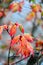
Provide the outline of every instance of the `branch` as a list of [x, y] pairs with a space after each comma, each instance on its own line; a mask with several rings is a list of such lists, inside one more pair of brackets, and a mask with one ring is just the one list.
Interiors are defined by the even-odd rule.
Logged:
[[13, 62], [11, 65], [17, 64], [18, 63], [28, 58], [28, 57], [31, 58], [28, 56], [16, 62]]
[[31, 31], [33, 38], [34, 36], [34, 34], [37, 29], [39, 25], [39, 24], [36, 25], [37, 14], [36, 13], [35, 18], [33, 24], [32, 33]]
[[9, 65], [10, 54], [11, 44], [10, 42], [10, 44], [8, 56], [8, 65]]
[[[11, 41], [10, 44], [8, 55], [8, 65], [9, 65], [10, 54], [11, 46]], [[9, 34], [8, 28], [7, 30], [8, 34]], [[11, 39], [12, 41], [12, 37], [10, 35]]]
[[[10, 56], [11, 44], [13, 42], [10, 42], [10, 44], [8, 56], [8, 65], [9, 65]], [[10, 38], [12, 39], [10, 40], [12, 40], [14, 36]]]

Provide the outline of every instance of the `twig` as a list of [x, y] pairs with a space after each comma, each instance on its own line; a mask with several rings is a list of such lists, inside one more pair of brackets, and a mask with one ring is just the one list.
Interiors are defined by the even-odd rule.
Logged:
[[[11, 47], [11, 43], [13, 42], [10, 42], [10, 44], [8, 56], [8, 65], [9, 65], [10, 53]], [[12, 40], [14, 36], [10, 38], [12, 39], [10, 40]]]
[[16, 62], [13, 62], [11, 65], [17, 64], [18, 63], [28, 58], [28, 57], [31, 58], [28, 56]]
[[11, 45], [9, 48], [8, 59], [8, 65], [9, 65], [10, 53]]
[[[8, 65], [9, 65], [10, 53], [11, 47], [11, 43], [13, 42], [10, 42], [9, 50], [8, 55]], [[12, 41], [13, 37], [10, 36]], [[8, 34], [9, 34], [8, 28], [7, 30]]]
[[36, 24], [37, 15], [36, 13], [35, 18], [33, 24], [32, 33], [31, 31], [33, 38], [34, 36], [34, 34], [36, 30], [39, 25], [38, 23], [36, 26], [35, 22]]

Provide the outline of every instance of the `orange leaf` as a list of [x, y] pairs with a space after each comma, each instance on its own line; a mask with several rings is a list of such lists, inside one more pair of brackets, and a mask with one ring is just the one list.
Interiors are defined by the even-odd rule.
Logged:
[[0, 35], [0, 41], [2, 39], [2, 35]]
[[15, 24], [11, 27], [9, 34], [11, 35], [11, 36], [16, 34], [16, 32], [17, 28]]
[[24, 36], [29, 42], [33, 42], [33, 38], [30, 34], [26, 33], [25, 32]]
[[11, 46], [12, 46], [17, 43], [18, 43], [20, 35], [19, 37], [19, 35], [13, 38]]
[[36, 43], [36, 45], [39, 45], [37, 46], [41, 45], [39, 46], [43, 45], [43, 40], [38, 40]]
[[27, 56], [31, 53], [34, 54], [34, 52], [33, 48], [29, 42], [28, 42], [24, 36], [22, 36], [21, 40], [18, 42], [20, 43], [19, 50], [17, 53], [17, 54], [21, 53], [23, 56]]
[[11, 5], [10, 3], [9, 9], [13, 9], [16, 5], [17, 6], [18, 3], [12, 3]]
[[32, 11], [36, 13], [36, 12], [41, 11], [41, 6], [38, 4], [34, 5], [32, 5], [33, 9], [32, 7]]
[[2, 34], [3, 30], [3, 26], [0, 26], [0, 36]]
[[30, 21], [31, 20], [34, 18], [35, 14], [36, 13], [32, 12], [28, 15], [27, 14], [26, 20]]

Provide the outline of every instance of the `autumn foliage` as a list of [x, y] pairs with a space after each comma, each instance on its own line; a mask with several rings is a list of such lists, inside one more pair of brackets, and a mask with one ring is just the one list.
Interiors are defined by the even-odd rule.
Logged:
[[22, 2], [18, 3], [18, 2], [10, 4], [9, 7], [9, 9], [13, 11], [14, 12], [18, 11], [21, 12], [23, 4], [24, 4], [24, 0]]
[[[9, 49], [9, 54], [8, 55], [10, 56], [10, 49], [13, 49], [14, 52], [15, 52], [16, 55], [20, 55], [21, 57], [29, 57], [31, 54], [34, 56], [34, 47], [33, 47], [34, 46], [34, 41], [36, 41], [35, 44], [37, 49], [38, 49], [43, 46], [43, 40], [38, 39], [36, 40], [36, 38], [34, 38], [31, 34], [28, 33], [25, 33], [25, 31], [24, 31], [24, 27], [22, 26], [22, 24], [20, 24], [17, 22], [13, 24], [12, 22], [9, 22], [8, 24], [4, 24], [0, 26], [0, 40], [2, 39], [2, 33], [3, 33], [3, 31], [7, 31], [8, 34], [9, 34], [10, 37], [12, 38], [10, 38], [10, 49]], [[27, 14], [27, 16], [26, 16], [26, 21], [31, 21], [32, 19], [35, 19], [35, 17], [37, 17], [37, 12], [40, 12], [43, 17], [43, 12], [41, 6], [39, 4], [32, 4], [32, 5], [30, 5], [31, 11], [29, 14]], [[9, 6], [8, 8], [9, 9], [9, 11], [12, 11], [12, 13], [18, 12], [21, 13], [22, 10], [22, 8], [24, 4], [24, 0], [21, 2], [18, 3], [18, 2], [12, 3]], [[0, 18], [1, 18], [6, 15], [6, 12], [5, 11], [0, 11]], [[18, 35], [15, 34], [17, 33], [17, 29], [19, 29], [21, 33], [21, 34], [18, 34]], [[8, 57], [8, 61], [9, 61], [9, 57]], [[33, 21], [32, 23], [34, 23]], [[39, 48], [37, 48], [38, 46]], [[33, 44], [33, 46], [32, 45]], [[8, 62], [8, 63], [10, 63]], [[39, 23], [39, 22], [38, 22]], [[36, 23], [35, 23], [36, 24]], [[43, 26], [42, 26], [43, 27]], [[33, 33], [32, 33], [33, 34]], [[35, 39], [35, 40], [34, 40]], [[7, 47], [7, 46], [6, 46]]]
[[36, 15], [37, 12], [42, 12], [42, 10], [41, 5], [37, 4], [33, 4], [29, 7], [31, 7], [32, 11], [27, 15], [26, 20], [29, 21], [33, 19]]
[[39, 11], [40, 13], [41, 9], [41, 6], [38, 4], [33, 4], [32, 6], [31, 4], [32, 11], [36, 13], [37, 12]]
[[[11, 47], [14, 47], [14, 51], [18, 51], [16, 52], [17, 56], [19, 54], [22, 54], [20, 55], [27, 57], [25, 56], [30, 56], [30, 54], [34, 55], [34, 51], [32, 45], [31, 44], [34, 40], [34, 38], [28, 33], [24, 33], [24, 27], [20, 24], [16, 23], [12, 24], [14, 23], [9, 23], [11, 24], [5, 25], [0, 26], [0, 38], [3, 31], [4, 30], [6, 30], [10, 36], [11, 38]], [[31, 5], [31, 7], [32, 11], [27, 15], [26, 20], [28, 21], [32, 20], [35, 16], [35, 15], [37, 12], [41, 12], [41, 6], [38, 4], [35, 4]], [[24, 4], [24, 1], [23, 1], [19, 3], [12, 3], [9, 5], [9, 9], [13, 11], [13, 12], [17, 12], [17, 11], [21, 12], [23, 4]], [[20, 30], [22, 34], [15, 36], [15, 35], [17, 32], [17, 28], [19, 28], [19, 30]], [[36, 41], [36, 46], [43, 44], [43, 41], [38, 41], [37, 43]], [[0, 17], [4, 16], [3, 15], [2, 11], [1, 13], [0, 11]]]
[[[11, 46], [13, 46], [13, 45], [18, 44], [18, 46], [16, 46], [16, 50], [18, 50], [18, 52], [16, 54], [19, 54], [19, 53], [25, 56], [28, 56], [29, 55], [30, 56], [30, 53], [34, 54], [34, 51], [33, 48], [30, 43], [31, 43], [31, 41], [33, 41], [33, 38], [30, 36], [29, 37], [31, 37], [29, 40], [28, 36], [25, 35], [24, 33], [23, 35], [19, 35], [15, 37], [12, 39], [12, 43]], [[30, 40], [32, 40], [30, 41]]]
[[[26, 33], [24, 33], [24, 29], [22, 25], [17, 23], [13, 24], [11, 23], [8, 25], [4, 25], [0, 26], [0, 36], [2, 34], [3, 30], [6, 30], [11, 37], [11, 46], [12, 48], [14, 45], [14, 49], [15, 51], [18, 50], [16, 53], [16, 54], [20, 54], [24, 56], [28, 56], [29, 55], [30, 57], [30, 53], [34, 54], [34, 51], [32, 45], [29, 43], [33, 42], [33, 38], [30, 34]], [[14, 35], [16, 34], [17, 30], [18, 27], [23, 34], [15, 36]], [[13, 35], [15, 37], [12, 38]], [[16, 44], [18, 46], [15, 47]]]
[[11, 23], [8, 25], [4, 25], [0, 26], [0, 34], [2, 34], [3, 30], [8, 30], [9, 35], [12, 36], [16, 34], [16, 31], [18, 27], [22, 33], [24, 33], [24, 29], [22, 25], [17, 23], [13, 24]]
[[43, 46], [43, 40], [38, 40], [36, 43], [36, 47], [41, 46]]
[[35, 13], [33, 12], [31, 12], [27, 15], [26, 20], [28, 21], [32, 20], [35, 16]]

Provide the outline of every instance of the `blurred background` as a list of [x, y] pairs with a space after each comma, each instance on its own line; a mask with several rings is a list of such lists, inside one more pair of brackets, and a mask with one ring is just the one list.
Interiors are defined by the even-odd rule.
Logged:
[[[26, 33], [30, 33], [31, 34], [33, 27], [33, 22], [36, 20], [32, 19], [31, 21], [27, 21], [26, 18], [27, 15], [32, 11], [30, 7], [30, 5], [36, 3], [37, 4], [38, 3], [39, 4], [40, 3], [42, 7], [42, 11], [43, 9], [43, 0], [35, 0], [35, 2], [33, 2], [29, 0], [24, 0], [24, 4], [22, 8], [22, 11], [20, 12], [16, 11], [18, 12], [13, 12], [10, 10], [8, 8], [11, 3], [20, 2], [23, 0], [0, 0], [0, 12], [2, 10], [3, 12], [3, 9], [6, 15], [1, 18], [0, 19], [0, 25], [6, 24], [11, 21], [13, 23], [17, 22], [22, 24], [24, 26], [25, 32]], [[2, 38], [2, 40], [0, 40], [0, 65], [4, 65], [6, 64], [3, 64], [7, 62], [9, 49], [10, 39], [11, 39], [9, 35], [6, 31], [3, 31]], [[33, 35], [34, 35], [35, 38], [39, 38], [43, 40], [43, 18], [41, 18], [41, 13], [39, 12], [37, 12], [37, 16], [36, 23], [35, 23], [37, 27], [37, 21], [40, 21], [41, 23], [36, 29]], [[24, 65], [25, 64], [26, 65], [28, 59], [24, 60], [18, 63], [17, 65]], [[17, 35], [21, 33], [19, 32], [21, 31], [17, 30]], [[15, 51], [11, 51], [10, 55], [14, 54], [13, 53], [11, 53]], [[11, 63], [13, 61], [11, 58]], [[0, 37], [1, 39], [1, 34]], [[16, 60], [18, 60], [17, 58]], [[43, 64], [42, 63], [42, 65], [43, 65]]]

